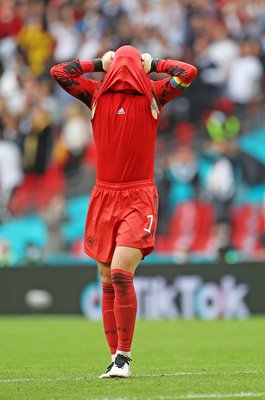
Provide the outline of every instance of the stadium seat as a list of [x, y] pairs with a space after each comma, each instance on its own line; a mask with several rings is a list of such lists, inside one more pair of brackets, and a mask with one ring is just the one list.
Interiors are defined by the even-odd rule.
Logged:
[[156, 250], [159, 252], [166, 252], [182, 250], [199, 253], [213, 250], [213, 240], [212, 229], [214, 222], [214, 210], [211, 204], [193, 201], [189, 201], [180, 204], [176, 207], [169, 222], [168, 235], [159, 235], [157, 239]]
[[13, 215], [17, 216], [30, 211], [39, 210], [43, 209], [48, 203], [51, 197], [64, 192], [65, 188], [65, 178], [63, 173], [60, 168], [55, 165], [51, 165], [49, 169], [44, 173], [40, 175], [31, 173], [27, 174], [22, 184], [18, 187], [10, 201], [9, 206], [10, 211]]
[[259, 238], [262, 232], [264, 232], [264, 218], [262, 212], [261, 207], [256, 205], [250, 204], [246, 204], [237, 207], [233, 209], [232, 226], [232, 230], [231, 241], [234, 248], [240, 251], [250, 254], [254, 253], [261, 248], [261, 243], [259, 242]]

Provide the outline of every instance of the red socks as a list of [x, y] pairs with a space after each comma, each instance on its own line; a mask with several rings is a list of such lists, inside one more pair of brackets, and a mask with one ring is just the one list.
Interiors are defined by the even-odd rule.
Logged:
[[135, 291], [133, 283], [133, 279], [134, 275], [124, 270], [120, 269], [113, 269], [111, 272], [111, 279], [115, 294], [114, 307], [114, 311], [117, 329], [118, 337], [118, 342], [117, 349], [126, 352], [130, 352], [134, 331], [137, 309], [137, 300]]
[[115, 269], [111, 271], [111, 277], [112, 283], [102, 283], [102, 310], [103, 322], [106, 338], [112, 355], [115, 354], [117, 349], [126, 352], [130, 352], [134, 331], [137, 309], [137, 300], [133, 282], [133, 274], [120, 269]]
[[118, 342], [118, 338], [116, 326], [116, 322], [114, 312], [114, 302], [115, 294], [114, 289], [112, 283], [106, 283], [102, 282], [102, 312], [104, 329], [106, 337], [110, 350], [111, 354], [115, 354], [117, 349]]

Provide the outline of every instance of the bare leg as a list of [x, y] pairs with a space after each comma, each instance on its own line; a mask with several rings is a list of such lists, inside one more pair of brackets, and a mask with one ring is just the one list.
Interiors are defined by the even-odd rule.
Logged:
[[111, 283], [111, 263], [105, 263], [97, 261], [98, 269], [100, 275], [101, 281], [102, 282], [107, 283]]
[[121, 269], [131, 273], [133, 275], [142, 258], [142, 254], [140, 250], [138, 249], [128, 247], [118, 246], [117, 246], [114, 253], [111, 265], [111, 270], [116, 269]]

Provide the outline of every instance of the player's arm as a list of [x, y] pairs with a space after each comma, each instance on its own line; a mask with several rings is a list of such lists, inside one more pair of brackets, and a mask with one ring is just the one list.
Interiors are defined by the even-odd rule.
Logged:
[[88, 73], [99, 72], [103, 72], [102, 58], [92, 60], [79, 60], [77, 59], [72, 61], [59, 64], [52, 67], [50, 71], [51, 75], [55, 80], [66, 92], [80, 100], [84, 103], [91, 108], [91, 99], [98, 82], [94, 80], [84, 77], [83, 74]]
[[154, 82], [154, 86], [156, 94], [161, 106], [165, 105], [168, 102], [174, 98], [182, 94], [185, 89], [187, 89], [197, 75], [197, 69], [193, 65], [183, 62], [169, 59], [165, 60], [152, 59], [150, 72], [165, 73], [169, 75], [169, 77], [158, 81]]

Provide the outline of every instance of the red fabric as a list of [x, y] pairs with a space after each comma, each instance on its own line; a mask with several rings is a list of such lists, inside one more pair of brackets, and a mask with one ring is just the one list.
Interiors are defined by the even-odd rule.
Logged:
[[74, 60], [72, 61], [63, 63], [56, 65], [51, 68], [50, 73], [52, 77], [65, 91], [81, 101], [91, 108], [91, 103], [92, 97], [96, 89], [100, 88], [100, 82], [84, 77], [83, 74], [90, 73], [94, 71], [94, 65], [92, 60], [84, 61]]
[[174, 211], [169, 223], [169, 234], [158, 237], [157, 241], [156, 250], [159, 252], [164, 252], [181, 251], [181, 250], [199, 253], [211, 252], [215, 251], [213, 236], [214, 216], [214, 210], [211, 204], [192, 201], [188, 201], [178, 205]]
[[[97, 155], [96, 160], [96, 176], [98, 180], [115, 183], [131, 182], [136, 181], [153, 179], [154, 175], [154, 166], [155, 144], [156, 134], [158, 121], [152, 117], [149, 100], [144, 96], [137, 96], [130, 94], [109, 92], [102, 95], [97, 103], [95, 116], [92, 122]], [[122, 110], [122, 114], [119, 114], [120, 110]]]
[[15, 10], [12, 6], [10, 7], [9, 7], [8, 3], [6, 7], [5, 4], [1, 4], [3, 5], [0, 5], [0, 40], [4, 38], [12, 36], [16, 36], [22, 26], [22, 22], [18, 15], [17, 16]]
[[141, 54], [132, 46], [127, 45], [119, 48], [116, 52], [113, 60], [105, 76], [102, 84], [99, 90], [95, 95], [94, 99], [95, 103], [103, 93], [109, 90], [114, 91], [130, 91], [140, 93], [146, 95], [150, 102], [153, 98], [151, 81], [143, 69], [141, 58]]
[[[153, 179], [154, 173], [154, 163], [155, 143], [158, 121], [152, 116], [150, 104], [155, 96], [159, 110], [169, 101], [183, 93], [182, 83], [188, 86], [195, 77], [197, 71], [195, 67], [183, 62], [172, 60], [159, 60], [157, 67], [157, 73], [167, 73], [169, 77], [156, 82], [152, 81], [143, 69], [139, 52], [131, 46], [124, 46], [117, 50], [112, 63], [102, 82], [97, 82], [82, 75], [88, 72], [93, 72], [95, 66], [91, 60], [85, 61], [76, 60], [54, 66], [51, 70], [51, 75], [67, 92], [82, 101], [90, 108], [96, 104], [94, 117], [92, 121], [96, 150], [96, 167], [97, 179], [106, 182], [129, 182]], [[177, 77], [180, 86], [172, 82], [172, 77]]]
[[140, 54], [133, 46], [123, 46], [116, 51], [113, 61], [105, 76], [99, 91], [95, 92], [92, 103], [96, 105], [94, 117], [92, 121], [94, 135], [97, 151], [97, 161], [96, 168], [98, 180], [109, 182], [126, 182], [153, 179], [154, 173], [154, 162], [155, 142], [158, 120], [153, 118], [151, 111], [151, 102], [154, 96], [152, 92], [152, 85], [151, 81], [144, 71]]
[[104, 330], [105, 334], [110, 350], [111, 354], [115, 354], [117, 349], [118, 339], [115, 316], [114, 313], [114, 306], [115, 292], [112, 283], [106, 283], [102, 282], [102, 313]]
[[64, 193], [66, 184], [64, 175], [60, 168], [55, 165], [51, 165], [44, 173], [40, 175], [32, 173], [27, 174], [23, 182], [16, 191], [11, 201], [9, 206], [11, 211], [14, 215], [18, 215], [33, 210], [31, 209], [43, 210], [48, 204], [52, 197], [59, 195]]
[[157, 221], [157, 207], [158, 197], [156, 188], [152, 182], [138, 182], [130, 184], [104, 185], [98, 183], [92, 192], [87, 218], [85, 233], [84, 249], [86, 254], [99, 261], [109, 263], [112, 259], [114, 251], [116, 246], [126, 246], [140, 249], [144, 257], [153, 251]]
[[111, 272], [111, 278], [113, 286], [115, 291], [114, 310], [117, 327], [118, 339], [118, 343], [117, 350], [126, 352], [130, 352], [133, 338], [136, 317], [137, 311], [137, 300], [135, 290], [133, 283], [133, 274], [121, 269], [113, 269]]
[[[94, 64], [92, 60], [74, 60], [72, 61], [63, 63], [56, 65], [51, 68], [50, 73], [53, 78], [66, 92], [80, 100], [90, 108], [92, 105], [92, 95], [96, 100], [97, 96], [97, 92], [100, 90], [103, 83], [84, 76], [84, 74], [94, 72]], [[156, 96], [160, 107], [163, 106], [170, 101], [183, 93], [183, 88], [171, 84], [171, 77], [178, 77], [181, 83], [190, 84], [195, 78], [198, 70], [190, 64], [176, 60], [159, 60], [157, 67], [156, 72], [160, 74], [168, 74], [169, 77], [155, 81], [151, 81]]]
[[231, 241], [235, 249], [243, 251], [247, 253], [252, 253], [259, 249], [262, 246], [259, 240], [259, 238], [263, 231], [263, 215], [261, 208], [251, 204], [244, 204], [244, 205], [236, 207], [233, 211], [232, 226]]

